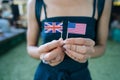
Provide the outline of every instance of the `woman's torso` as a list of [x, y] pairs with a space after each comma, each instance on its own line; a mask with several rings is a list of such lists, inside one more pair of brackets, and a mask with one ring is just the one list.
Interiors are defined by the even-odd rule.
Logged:
[[[98, 14], [97, 16], [96, 0], [58, 0], [45, 0], [40, 4], [41, 2], [38, 1], [43, 1], [43, 0], [37, 0], [36, 1], [36, 17], [40, 27], [41, 31], [41, 35], [43, 43], [44, 44], [53, 40], [56, 40], [60, 38], [61, 36], [61, 32], [59, 32], [58, 29], [55, 29], [55, 32], [53, 32], [53, 28], [49, 28], [48, 30], [48, 27], [50, 27], [54, 25], [59, 25], [59, 23], [62, 23], [62, 30], [60, 28], [59, 30], [62, 31], [62, 37], [63, 39], [67, 39], [66, 38], [68, 31], [68, 27], [71, 24], [75, 24], [75, 25], [79, 24], [83, 26], [79, 26], [77, 27], [81, 27], [80, 31], [77, 31], [77, 33], [73, 31], [72, 32], [74, 33], [69, 33], [68, 36], [68, 38], [79, 38], [77, 37], [89, 38], [95, 41], [96, 41], [96, 32], [97, 26], [96, 28], [97, 18]], [[64, 76], [68, 76], [74, 79], [79, 80], [80, 77], [82, 80], [90, 80], [89, 71], [87, 70], [88, 62], [84, 63], [80, 63], [73, 60], [67, 56], [65, 56], [64, 61], [59, 64], [56, 66], [52, 67], [47, 64], [41, 63], [39, 67], [40, 68], [41, 68], [44, 70], [48, 70], [46, 72], [48, 73], [45, 73], [49, 75], [52, 73], [48, 74], [49, 72], [49, 71], [56, 75], [56, 76], [60, 77], [59, 72], [61, 75], [61, 73], [63, 74], [62, 77]], [[88, 75], [89, 77], [89, 79], [86, 77], [84, 76]], [[41, 7], [40, 9], [40, 5], [42, 5], [44, 5]], [[74, 28], [75, 31], [76, 27], [76, 25]], [[45, 72], [43, 71], [44, 72], [39, 74], [43, 74]], [[37, 69], [40, 70], [42, 69]], [[42, 11], [41, 9], [42, 7]], [[55, 74], [54, 72], [55, 70]], [[55, 80], [57, 80], [56, 78]], [[68, 80], [67, 78], [66, 80]]]

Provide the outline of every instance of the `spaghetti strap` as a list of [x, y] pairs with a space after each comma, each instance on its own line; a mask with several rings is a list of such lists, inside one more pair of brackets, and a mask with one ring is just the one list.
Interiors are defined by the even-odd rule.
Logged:
[[35, 14], [37, 21], [39, 25], [40, 27], [41, 25], [41, 24], [40, 20], [42, 7], [43, 1], [41, 0], [36, 0], [35, 7]]
[[44, 4], [44, 0], [43, 3], [44, 11], [45, 15], [45, 19], [47, 19], [47, 14], [46, 7], [47, 7], [45, 3]]
[[46, 6], [43, 0], [36, 0], [35, 9], [35, 13], [38, 24], [41, 25], [40, 22], [42, 21], [40, 20], [41, 16], [42, 6], [44, 8], [45, 18], [46, 19], [47, 18], [46, 7]]
[[96, 0], [94, 0], [93, 3], [93, 13], [92, 18], [94, 18], [96, 10]]
[[98, 14], [98, 18], [99, 20], [101, 16], [105, 5], [105, 0], [98, 0], [97, 3]]

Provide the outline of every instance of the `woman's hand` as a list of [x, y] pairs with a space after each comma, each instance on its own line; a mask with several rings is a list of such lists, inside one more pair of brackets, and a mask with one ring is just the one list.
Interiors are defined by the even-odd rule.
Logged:
[[63, 44], [63, 40], [61, 39], [57, 40], [53, 40], [53, 41], [40, 46], [38, 51], [40, 51], [38, 52], [42, 55], [40, 55], [40, 59], [43, 60], [47, 61], [47, 62], [49, 65], [54, 66], [62, 62], [64, 58], [64, 53], [62, 48]]
[[57, 65], [63, 61], [65, 53], [64, 55], [64, 53], [61, 47], [58, 47], [49, 52], [45, 54], [43, 54], [41, 55], [41, 59], [45, 59], [43, 60], [47, 61], [48, 64], [52, 66], [53, 66]]
[[93, 40], [86, 38], [71, 38], [67, 39], [63, 42], [66, 44], [63, 46], [65, 49], [65, 51], [68, 56], [76, 61], [81, 62], [79, 63], [83, 63], [86, 62], [89, 57], [90, 59], [90, 55], [95, 52], [95, 51], [94, 47], [95, 43]]

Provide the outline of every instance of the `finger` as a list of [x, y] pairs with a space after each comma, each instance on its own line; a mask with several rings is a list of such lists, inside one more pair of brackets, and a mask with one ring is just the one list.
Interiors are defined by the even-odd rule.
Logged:
[[63, 39], [61, 38], [59, 38], [59, 41], [63, 41]]
[[66, 44], [62, 47], [66, 50], [67, 49], [71, 49], [71, 48], [70, 44]]
[[91, 57], [92, 56], [88, 54], [84, 55], [86, 56], [86, 59], [90, 59]]
[[40, 60], [41, 59], [43, 63], [48, 64], [49, 62], [50, 61], [46, 61], [44, 58], [44, 55], [46, 54], [41, 54], [40, 56]]
[[62, 53], [60, 54], [54, 59], [50, 61], [51, 63], [60, 62], [63, 60], [64, 56], [64, 54]]
[[49, 61], [51, 65], [52, 62], [52, 64], [55, 63], [57, 64], [58, 63], [62, 62], [64, 58], [64, 54], [65, 55], [63, 51], [60, 51], [57, 56], [58, 57], [56, 57], [53, 59]]
[[82, 54], [79, 54], [71, 50], [68, 49], [65, 51], [67, 55], [76, 61], [81, 62], [86, 62], [87, 60], [86, 61], [86, 56]]
[[67, 39], [63, 42], [66, 44], [73, 44], [80, 45], [93, 46], [95, 45], [95, 43], [92, 39], [84, 38], [70, 38], [68, 39]]
[[64, 53], [59, 54], [59, 55], [52, 60], [46, 60], [45, 55], [48, 53], [44, 53], [40, 55], [40, 58], [44, 63], [54, 65], [59, 63], [63, 61], [64, 57]]
[[66, 49], [69, 49], [76, 52], [80, 54], [90, 54], [95, 52], [95, 51], [94, 47], [90, 46], [85, 46], [73, 45], [68, 45], [70, 44], [62, 46]]
[[45, 60], [44, 55], [46, 54], [44, 54], [40, 56], [40, 58], [43, 62], [43, 63], [52, 65], [53, 66], [58, 64], [63, 61], [64, 57], [65, 56], [59, 56], [52, 60]]
[[51, 61], [52, 63], [61, 61], [62, 60], [63, 60], [65, 54], [64, 53], [62, 48], [59, 48], [59, 50], [56, 57], [52, 60]]
[[64, 56], [62, 55], [63, 56], [59, 56], [55, 58], [57, 59], [49, 61], [49, 65], [53, 66], [57, 65], [63, 61], [64, 60]]
[[90, 54], [95, 52], [94, 47], [90, 46], [84, 46], [72, 45], [76, 47], [74, 48], [72, 48], [70, 49], [81, 54]]
[[66, 49], [69, 49], [76, 52], [84, 54], [87, 53], [87, 48], [89, 47], [84, 46], [72, 45], [67, 44], [67, 45], [62, 46]]
[[51, 60], [55, 59], [58, 55], [59, 54], [63, 53], [62, 52], [62, 49], [59, 47], [53, 50], [47, 54], [46, 54], [44, 58], [46, 59], [44, 60]]
[[93, 39], [85, 38], [85, 45], [88, 46], [95, 46], [95, 41], [91, 40]]
[[57, 41], [60, 41], [60, 45], [63, 46], [64, 44], [64, 42], [62, 38], [61, 38]]
[[45, 53], [44, 55], [44, 53], [40, 55], [40, 59], [43, 60], [44, 58]]
[[44, 54], [44, 59], [48, 61], [52, 60], [53, 58], [54, 60], [57, 55], [57, 49], [55, 49], [50, 52], [48, 52], [45, 56]]
[[52, 63], [58, 62], [62, 59], [60, 58], [62, 57], [58, 56], [57, 57], [49, 61]]
[[73, 55], [66, 51], [66, 54], [74, 60], [81, 63], [84, 63], [88, 60], [84, 59], [81, 59], [73, 56]]
[[48, 63], [50, 66], [55, 66], [61, 63], [62, 62], [57, 62], [51, 63], [52, 62]]
[[90, 46], [84, 46], [72, 45], [75, 46], [75, 50], [73, 47], [71, 50], [79, 53], [80, 54], [85, 54], [83, 55], [87, 54], [90, 54], [95, 52], [94, 47]]
[[62, 45], [61, 42], [62, 41], [53, 40], [53, 41], [40, 46], [40, 48], [39, 46], [40, 52], [47, 52], [52, 50], [56, 48], [57, 48], [57, 47]]

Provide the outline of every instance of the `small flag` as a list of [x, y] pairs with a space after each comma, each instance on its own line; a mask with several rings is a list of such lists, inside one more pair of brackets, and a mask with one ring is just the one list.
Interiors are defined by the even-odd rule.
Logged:
[[46, 22], [45, 21], [44, 26], [45, 33], [62, 33], [63, 26], [63, 22]]
[[87, 24], [83, 23], [74, 23], [68, 22], [68, 33], [76, 34], [80, 34], [85, 35], [86, 33], [86, 28]]

